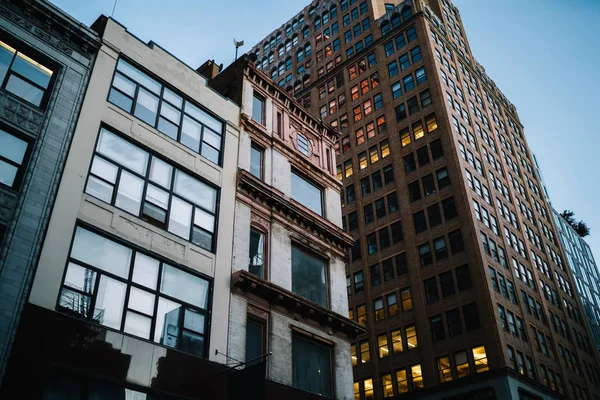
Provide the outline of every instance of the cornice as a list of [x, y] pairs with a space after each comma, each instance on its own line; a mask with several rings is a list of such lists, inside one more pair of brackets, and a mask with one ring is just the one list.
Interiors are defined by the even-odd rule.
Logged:
[[350, 319], [332, 311], [273, 283], [262, 279], [243, 269], [232, 274], [231, 283], [232, 292], [240, 291], [243, 293], [254, 295], [266, 301], [269, 305], [283, 308], [294, 317], [298, 317], [315, 322], [331, 334], [341, 334], [352, 340], [366, 331], [363, 326]]
[[265, 205], [272, 210], [272, 212], [278, 214], [302, 229], [308, 231], [330, 245], [333, 251], [342, 257], [345, 255], [345, 249], [351, 247], [354, 243], [353, 238], [339, 227], [294, 201], [286, 199], [281, 193], [258, 179], [247, 171], [240, 169], [238, 172], [238, 189], [251, 198]]

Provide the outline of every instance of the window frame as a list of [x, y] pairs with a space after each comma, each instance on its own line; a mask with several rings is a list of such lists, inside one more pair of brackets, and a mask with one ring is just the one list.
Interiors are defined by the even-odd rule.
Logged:
[[[312, 258], [321, 262], [324, 264], [325, 284], [325, 305], [320, 304], [315, 302], [315, 304], [318, 304], [324, 308], [331, 309], [332, 304], [331, 303], [330, 272], [330, 268], [331, 260], [315, 253], [315, 252], [300, 242], [296, 240], [292, 239], [291, 243], [290, 248], [295, 248], [302, 253]], [[290, 270], [292, 274], [291, 278], [292, 288], [290, 291], [296, 295], [304, 298], [307, 300], [312, 302], [313, 301], [293, 291], [293, 257], [290, 250]], [[364, 277], [363, 279], [363, 286], [364, 284]]]
[[0, 155], [0, 162], [3, 162], [18, 169], [17, 170], [12, 185], [10, 186], [0, 181], [0, 188], [4, 187], [10, 191], [19, 192], [24, 179], [33, 149], [34, 145], [31, 138], [4, 124], [0, 124], [0, 131], [6, 132], [6, 134], [26, 143], [26, 148], [21, 163], [19, 164]]
[[[103, 122], [98, 129], [92, 156], [88, 169], [83, 192], [88, 195], [125, 213], [133, 216], [156, 228], [169, 233], [212, 253], [216, 253], [216, 248], [219, 226], [220, 210], [221, 188], [170, 159], [162, 156], [154, 150], [113, 128]], [[155, 158], [167, 164], [173, 169], [169, 190], [155, 182], [154, 185], [169, 194], [169, 205], [165, 215], [165, 228], [159, 227], [143, 218], [144, 214], [143, 206], [146, 201], [147, 190], [148, 186], [153, 184], [149, 177], [152, 166], [151, 160]], [[133, 146], [149, 154], [145, 175], [133, 170], [127, 166], [122, 165], [97, 151], [103, 129]], [[197, 204], [179, 194], [175, 193], [175, 181], [178, 170], [216, 191], [214, 212], [203, 208]], [[94, 174], [94, 178], [113, 186], [113, 193], [109, 203], [87, 192], [88, 183], [92, 175], [93, 161], [96, 156], [108, 162], [117, 166], [118, 170], [114, 183]], [[124, 171], [143, 181], [144, 188], [142, 192], [139, 214], [137, 215], [117, 206], [116, 203], [121, 176]], [[173, 197], [192, 205], [192, 215], [190, 221], [190, 233], [187, 239], [174, 232], [168, 231], [171, 212]], [[192, 241], [196, 208], [213, 215], [214, 221], [211, 243], [211, 248], [207, 249]], [[207, 230], [197, 226], [205, 231]]]
[[[181, 314], [190, 308], [201, 313], [205, 317], [204, 352], [204, 359], [208, 360], [211, 335], [214, 282], [213, 278], [198, 271], [177, 263], [172, 260], [123, 239], [81, 220], [77, 220], [73, 228], [68, 251], [55, 306], [55, 310], [70, 316], [74, 316], [75, 312], [60, 305], [63, 288], [90, 297], [90, 315], [86, 317], [74, 317], [109, 330], [169, 349], [173, 349], [197, 357], [197, 355], [154, 341], [155, 328], [160, 296], [181, 305]], [[71, 256], [75, 242], [76, 232], [80, 228], [127, 248], [132, 252], [129, 262], [128, 278], [121, 277], [109, 271], [90, 265]], [[161, 292], [162, 272], [167, 265], [208, 282], [206, 310], [165, 293]], [[126, 294], [122, 301], [121, 328], [117, 329], [95, 322], [93, 310], [97, 300], [94, 295], [98, 294], [100, 279], [103, 275], [126, 285]], [[125, 331], [125, 324], [127, 315], [131, 288], [141, 289], [146, 292], [150, 292], [155, 296], [153, 316], [149, 317], [151, 319], [150, 338], [147, 339]], [[155, 289], [150, 288], [142, 284], [133, 281], [133, 275], [135, 268], [135, 263], [138, 253], [156, 260], [160, 263], [157, 273], [157, 279]], [[97, 273], [95, 277], [94, 293], [88, 294], [81, 290], [65, 285], [69, 264], [74, 264]], [[179, 345], [184, 329], [184, 317], [180, 316], [178, 339]], [[138, 315], [148, 316], [138, 311], [130, 309]]]
[[[160, 78], [129, 58], [120, 54], [115, 64], [112, 75], [111, 82], [105, 101], [120, 109], [151, 127], [161, 134], [173, 140], [191, 150], [208, 161], [220, 167], [223, 166], [226, 130], [226, 121], [207, 108], [192, 100], [190, 96], [173, 87]], [[182, 98], [182, 104], [179, 109], [180, 114], [180, 120], [177, 132], [177, 140], [173, 138], [158, 128], [161, 115], [162, 106], [165, 101], [164, 97], [165, 89]], [[135, 115], [135, 113], [140, 87], [158, 97], [158, 103], [154, 125], [152, 125]], [[113, 85], [118, 72], [136, 86], [131, 108], [129, 111], [110, 101], [112, 89], [116, 90], [121, 94], [130, 97]], [[199, 139], [199, 150], [195, 151], [181, 142], [181, 138], [183, 133], [183, 123], [185, 115], [192, 118], [193, 121], [201, 124], [202, 128], [201, 135]], [[118, 71], [118, 63], [122, 60], [133, 67], [157, 82], [161, 87], [159, 95], [127, 75], [122, 72]], [[219, 157], [216, 163], [211, 160], [202, 154], [202, 150], [204, 145], [204, 131], [207, 127], [212, 132], [216, 132], [220, 137]], [[221, 124], [221, 132], [217, 132], [195, 117], [185, 112], [185, 106], [187, 103], [199, 109]], [[166, 101], [167, 105], [172, 105], [167, 99]], [[209, 147], [213, 148], [210, 144]]]

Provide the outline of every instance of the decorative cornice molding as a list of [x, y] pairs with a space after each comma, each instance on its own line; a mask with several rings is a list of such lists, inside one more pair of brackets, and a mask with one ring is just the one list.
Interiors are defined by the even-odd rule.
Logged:
[[44, 2], [32, 0], [3, 0], [0, 5], [0, 15], [16, 24], [64, 54], [71, 56], [75, 52], [90, 60], [100, 47], [100, 40], [90, 28], [64, 14], [57, 9], [53, 11], [53, 6]]
[[351, 340], [355, 339], [359, 335], [365, 333], [365, 328], [361, 325], [350, 319], [332, 311], [273, 283], [262, 279], [244, 270], [233, 272], [231, 280], [232, 292], [239, 291], [253, 295], [265, 300], [269, 305], [282, 307], [286, 310], [293, 316], [299, 316], [307, 320], [312, 320], [332, 334], [340, 333]]
[[333, 251], [342, 258], [345, 254], [345, 249], [351, 247], [354, 243], [354, 239], [337, 226], [292, 200], [288, 200], [278, 191], [261, 181], [245, 170], [238, 170], [238, 189], [248, 196], [270, 208], [272, 212], [280, 215], [297, 226], [300, 226], [330, 245]]

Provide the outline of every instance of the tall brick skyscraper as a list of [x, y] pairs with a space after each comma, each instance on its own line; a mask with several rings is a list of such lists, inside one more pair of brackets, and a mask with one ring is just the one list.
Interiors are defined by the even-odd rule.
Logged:
[[344, 185], [344, 224], [358, 241], [348, 255], [347, 280], [350, 316], [367, 327], [367, 333], [353, 345], [355, 399], [384, 398], [417, 391], [420, 399], [509, 399], [600, 398], [598, 361], [562, 249], [515, 107], [507, 100], [472, 55], [457, 8], [445, 0], [344, 0], [340, 1], [314, 1], [253, 48], [257, 65], [299, 100], [306, 108], [343, 133], [337, 156], [337, 172]]

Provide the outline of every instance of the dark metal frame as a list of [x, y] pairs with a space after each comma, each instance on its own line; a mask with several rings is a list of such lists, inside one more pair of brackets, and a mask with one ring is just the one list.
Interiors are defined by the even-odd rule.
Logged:
[[[120, 325], [119, 330], [102, 325], [105, 329], [117, 331], [125, 335], [129, 335], [143, 341], [162, 346], [170, 347], [154, 341], [156, 317], [158, 313], [159, 298], [163, 297], [170, 301], [181, 304], [179, 323], [178, 344], [181, 344], [184, 320], [183, 315], [185, 309], [191, 309], [199, 312], [205, 316], [205, 333], [201, 335], [205, 338], [204, 349], [204, 358], [208, 359], [208, 350], [210, 346], [212, 303], [213, 297], [214, 283], [212, 278], [189, 268], [175, 263], [165, 258], [99, 229], [82, 221], [77, 221], [74, 227], [69, 246], [69, 253], [63, 274], [55, 308], [70, 315], [74, 314], [72, 310], [60, 306], [60, 302], [63, 288], [77, 293], [83, 296], [90, 297], [90, 314], [84, 318], [88, 322], [96, 324], [93, 312], [95, 305], [101, 276], [104, 275], [127, 285]], [[78, 228], [82, 228], [130, 249], [134, 252], [130, 261], [128, 278], [123, 278], [71, 257], [76, 232]], [[207, 281], [209, 286], [207, 297], [207, 306], [205, 310], [163, 293], [160, 291], [163, 269], [166, 264]], [[134, 266], [137, 253], [141, 253], [159, 261], [159, 270], [157, 277], [156, 288], [152, 289], [134, 282], [133, 277]], [[81, 267], [92, 270], [96, 273], [93, 293], [89, 294], [71, 287], [64, 285], [68, 268], [71, 262]], [[156, 297], [152, 317], [135, 310], [130, 310], [128, 306], [131, 288], [136, 288], [151, 293]], [[150, 339], [146, 339], [123, 331], [128, 310], [151, 319]]]
[[[117, 166], [119, 168], [116, 179], [114, 184], [94, 174], [93, 177], [113, 186], [113, 192], [110, 204], [118, 208], [115, 204], [121, 176], [123, 170], [145, 181], [143, 190], [139, 216], [129, 212], [120, 208], [119, 209], [128, 214], [145, 221], [144, 217], [143, 208], [147, 192], [148, 185], [152, 182], [149, 179], [152, 158], [156, 158], [170, 165], [173, 169], [171, 177], [171, 186], [168, 190], [161, 186], [160, 188], [169, 194], [169, 204], [165, 217], [166, 221], [164, 230], [179, 237], [182, 237], [168, 230], [168, 222], [170, 218], [171, 206], [173, 197], [192, 205], [192, 216], [190, 222], [190, 230], [188, 238], [181, 238], [198, 246], [200, 246], [192, 241], [192, 237], [194, 226], [195, 207], [197, 207], [214, 216], [215, 220], [210, 249], [204, 249], [214, 253], [216, 246], [216, 239], [218, 235], [220, 203], [220, 188], [213, 184], [199, 177], [194, 173], [173, 163], [170, 159], [159, 156], [152, 150], [141, 144], [133, 141], [129, 138], [125, 137], [117, 131], [103, 123], [99, 128], [95, 143], [93, 156], [90, 163], [85, 184], [84, 193], [92, 173], [93, 158], [98, 157]], [[144, 176], [116, 162], [97, 152], [97, 148], [100, 138], [100, 134], [103, 129], [106, 130], [134, 146], [148, 153], [149, 157]], [[216, 203], [214, 212], [209, 211], [174, 192], [175, 178], [177, 169], [185, 173], [216, 190]], [[207, 232], [204, 228], [197, 226], [197, 228]]]
[[10, 128], [3, 124], [0, 124], [0, 129], [10, 135], [15, 137], [20, 140], [24, 141], [27, 145], [21, 164], [18, 164], [13, 161], [9, 160], [4, 157], [0, 156], [0, 160], [8, 164], [17, 168], [17, 172], [14, 180], [12, 186], [9, 186], [1, 182], [0, 183], [0, 187], [5, 187], [11, 190], [18, 192], [22, 183], [34, 145], [30, 137], [22, 134], [14, 129]]
[[[172, 137], [158, 129], [158, 124], [161, 117], [161, 109], [164, 100], [169, 106], [174, 107], [180, 111], [180, 121], [176, 124], [178, 128], [176, 141], [181, 144], [200, 155], [212, 163], [213, 161], [202, 155], [202, 150], [204, 143], [204, 130], [208, 129], [221, 137], [221, 148], [218, 150], [219, 154], [216, 165], [222, 166], [223, 160], [223, 154], [225, 146], [226, 122], [209, 110], [193, 101], [189, 97], [173, 87], [165, 83], [163, 79], [159, 78], [128, 58], [121, 55], [117, 62], [122, 59], [138, 70], [156, 81], [161, 85], [161, 92], [159, 96], [121, 71], [118, 71], [116, 65], [113, 73], [110, 90], [107, 95], [106, 101], [120, 108], [126, 112], [147, 123], [139, 118], [135, 114], [140, 87], [158, 98], [158, 106], [154, 123], [151, 126], [166, 136], [173, 140]], [[182, 129], [184, 114], [202, 126], [201, 134], [199, 140], [199, 148], [197, 151], [181, 143]], [[203, 123], [184, 111], [186, 101], [205, 112], [216, 120], [222, 123], [223, 127], [221, 132], [217, 132], [207, 126]], [[114, 82], [117, 72], [131, 82], [136, 86], [134, 97], [132, 98], [114, 86]], [[131, 110], [127, 110], [114, 103], [109, 100], [113, 89], [122, 95], [132, 100]], [[165, 89], [168, 89], [182, 98], [182, 106], [178, 107], [164, 98]], [[168, 122], [174, 123], [165, 117]], [[208, 147], [214, 148], [207, 143]]]

